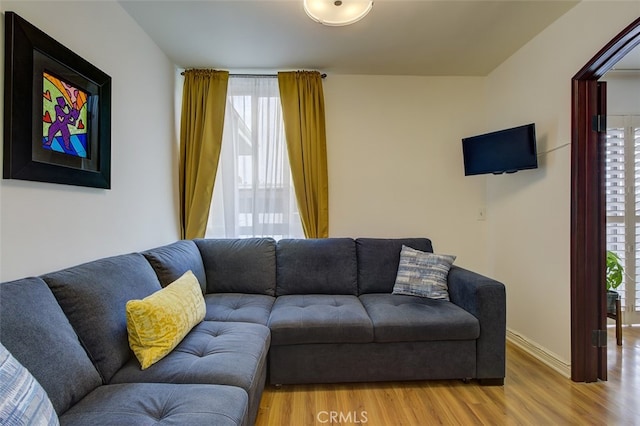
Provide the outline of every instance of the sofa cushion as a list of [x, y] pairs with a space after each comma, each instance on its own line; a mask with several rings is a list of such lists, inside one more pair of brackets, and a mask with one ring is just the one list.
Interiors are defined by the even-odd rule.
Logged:
[[8, 425], [21, 424], [45, 425], [54, 426], [59, 424], [58, 418], [51, 402], [43, 388], [35, 379], [28, 370], [17, 361], [1, 343], [0, 345], [0, 423]]
[[210, 321], [245, 322], [267, 325], [271, 311], [275, 298], [271, 296], [255, 294], [227, 293], [205, 294], [206, 311], [205, 320]]
[[376, 342], [442, 341], [449, 340], [473, 340], [478, 338], [480, 334], [480, 328], [478, 320], [473, 315], [454, 304], [444, 300], [437, 300], [419, 297], [388, 294], [366, 294], [359, 297], [373, 323], [375, 339]]
[[60, 420], [66, 426], [109, 425], [174, 426], [208, 426], [213, 425], [234, 426], [247, 424], [247, 395], [245, 391], [236, 387], [213, 385], [184, 385], [149, 383], [133, 383], [102, 386], [94, 391], [63, 415]]
[[246, 323], [204, 321], [195, 327], [171, 353], [145, 370], [141, 370], [137, 361], [134, 357], [114, 375], [111, 383], [131, 383], [156, 382], [190, 384], [196, 383], [205, 384], [216, 384], [236, 386], [245, 390], [249, 396], [249, 409], [250, 417], [255, 417], [259, 404], [261, 392], [264, 386], [266, 370], [266, 358], [270, 344], [270, 336], [269, 329], [263, 325]]
[[258, 367], [268, 351], [270, 341], [269, 330], [265, 326], [247, 323], [232, 323], [204, 321], [194, 328], [173, 351], [164, 358], [145, 370], [141, 370], [136, 360], [130, 360], [113, 378], [112, 383], [135, 382], [207, 383], [216, 383], [241, 387], [247, 391], [257, 374]]
[[391, 293], [396, 279], [400, 257], [401, 249], [403, 245], [419, 250], [429, 252], [433, 252], [431, 241], [425, 238], [404, 238], [392, 239], [370, 238], [358, 238], [356, 241], [358, 264], [358, 280], [359, 294], [376, 293]]
[[192, 328], [204, 319], [206, 307], [199, 283], [191, 271], [187, 271], [184, 275], [164, 288], [141, 300], [129, 300], [126, 305], [127, 327], [130, 346], [139, 361], [143, 370], [165, 356], [174, 349]]
[[438, 299], [449, 300], [447, 281], [449, 270], [456, 257], [452, 255], [443, 255], [419, 251], [403, 245], [396, 280], [392, 294], [408, 295]]
[[275, 240], [271, 238], [250, 238], [246, 239], [199, 239], [194, 241], [201, 253], [207, 279], [207, 293], [236, 293], [259, 294], [274, 296], [276, 285]]
[[95, 388], [101, 384], [101, 378], [81, 345], [76, 334], [51, 291], [40, 278], [27, 278], [0, 284], [0, 339], [2, 343], [21, 364], [27, 368], [48, 394], [57, 413], [62, 413]]
[[191, 270], [198, 280], [204, 294], [206, 291], [206, 276], [200, 252], [195, 244], [192, 240], [181, 240], [171, 244], [146, 251], [142, 253], [149, 262], [156, 273], [162, 287], [166, 286], [182, 276], [186, 271]]
[[315, 343], [361, 343], [373, 341], [373, 329], [371, 321], [362, 305], [356, 296], [344, 295], [288, 295], [277, 298], [272, 310], [269, 322], [273, 345], [289, 345]]
[[127, 301], [134, 299], [142, 299], [161, 288], [155, 272], [143, 255], [135, 253], [108, 258], [105, 258], [49, 274], [43, 276], [62, 308], [103, 378], [104, 382], [108, 383], [115, 372], [121, 368], [133, 355], [128, 342], [125, 305]]
[[354, 240], [349, 238], [326, 238], [324, 239], [283, 239], [278, 242], [276, 250], [277, 278], [277, 296], [300, 294], [316, 294], [357, 295], [357, 268], [355, 244]]

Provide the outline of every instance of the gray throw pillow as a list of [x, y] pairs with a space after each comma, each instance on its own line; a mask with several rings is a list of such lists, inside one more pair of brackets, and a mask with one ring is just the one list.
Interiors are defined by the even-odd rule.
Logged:
[[4, 346], [0, 343], [0, 423], [8, 425], [59, 425], [58, 417], [48, 396], [42, 387], [24, 366], [18, 362]]
[[449, 270], [454, 261], [457, 256], [436, 254], [420, 251], [403, 245], [401, 251], [399, 265], [395, 283], [393, 290], [393, 294], [407, 295], [438, 299], [449, 300], [447, 280]]

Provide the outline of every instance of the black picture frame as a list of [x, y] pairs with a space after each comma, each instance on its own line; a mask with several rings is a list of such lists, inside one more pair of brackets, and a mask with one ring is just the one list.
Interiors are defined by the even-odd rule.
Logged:
[[[4, 148], [3, 165], [3, 178], [45, 182], [110, 189], [111, 179], [111, 77], [94, 66], [13, 12], [7, 11], [5, 15]], [[54, 96], [61, 95], [54, 99], [47, 87], [53, 87]], [[58, 85], [50, 86], [52, 81]], [[46, 129], [49, 136], [44, 135]]]

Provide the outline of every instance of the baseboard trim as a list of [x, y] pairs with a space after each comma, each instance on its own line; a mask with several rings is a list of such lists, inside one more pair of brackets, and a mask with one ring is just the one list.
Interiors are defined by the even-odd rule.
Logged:
[[571, 365], [563, 361], [556, 355], [543, 348], [519, 334], [507, 328], [506, 335], [507, 341], [508, 341], [532, 356], [540, 361], [544, 364], [566, 377], [571, 378]]

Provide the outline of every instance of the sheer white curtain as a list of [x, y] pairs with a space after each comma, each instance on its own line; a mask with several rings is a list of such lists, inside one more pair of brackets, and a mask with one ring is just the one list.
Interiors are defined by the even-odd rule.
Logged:
[[299, 238], [304, 237], [291, 180], [277, 78], [255, 78], [230, 76], [228, 85], [227, 101], [220, 161], [216, 178], [206, 234], [208, 238], [246, 238], [250, 237]]

